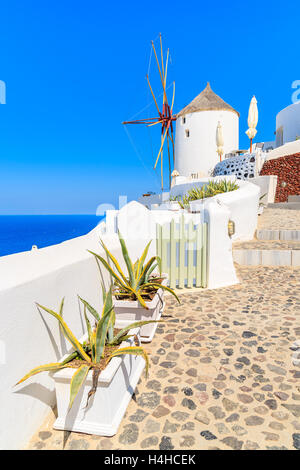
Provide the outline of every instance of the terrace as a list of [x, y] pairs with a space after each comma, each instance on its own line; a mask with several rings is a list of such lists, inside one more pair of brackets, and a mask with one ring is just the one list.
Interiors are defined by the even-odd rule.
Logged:
[[[7, 356], [9, 362], [2, 365], [6, 382], [12, 384], [39, 363], [58, 361], [68, 352], [68, 345], [63, 339], [56, 320], [47, 318], [37, 312], [33, 301], [37, 299], [52, 309], [66, 295], [66, 310], [63, 317], [80, 339], [86, 332], [77, 293], [99, 309], [99, 271], [94, 259], [86, 249], [99, 252], [99, 237], [103, 240], [125, 269], [116, 228], [126, 235], [126, 242], [133, 259], [140, 255], [147, 241], [155, 239], [155, 231], [163, 235], [165, 226], [171, 239], [157, 238], [157, 244], [152, 243], [148, 254], [149, 258], [159, 252], [171, 283], [187, 275], [187, 283], [197, 283], [198, 258], [203, 277], [199, 281], [202, 288], [176, 288], [181, 304], [166, 294], [166, 304], [162, 312], [162, 323], [143, 346], [149, 355], [151, 367], [149, 377], [142, 376], [135, 388], [139, 376], [121, 390], [116, 380], [112, 394], [98, 384], [97, 395], [101, 413], [103, 401], [122, 403], [122, 409], [109, 428], [105, 423], [101, 429], [80, 427], [90, 423], [85, 418], [85, 390], [79, 398], [72, 417], [63, 413], [57, 397], [61, 430], [55, 430], [57, 414], [53, 377], [46, 374], [33, 378], [30, 383], [20, 387], [13, 393], [2, 383], [1, 393], [19, 426], [13, 430], [8, 425], [5, 437], [9, 447], [24, 447], [30, 449], [265, 449], [300, 449], [300, 368], [292, 344], [300, 338], [300, 286], [299, 281], [300, 267], [297, 263], [300, 237], [298, 211], [266, 209], [257, 222], [258, 188], [252, 184], [239, 182], [240, 188], [225, 195], [229, 208], [213, 198], [202, 206], [200, 213], [176, 212], [169, 210], [149, 210], [134, 201], [118, 211], [109, 211], [104, 222], [86, 236], [55, 246], [3, 260], [2, 267], [6, 274], [3, 290], [3, 305], [9, 306], [12, 318], [20, 318], [13, 329], [9, 323], [5, 331], [11, 351]], [[262, 260], [249, 252], [267, 251], [273, 262], [263, 266]], [[178, 241], [179, 253], [174, 248], [179, 228], [184, 231], [183, 242]], [[229, 218], [232, 213], [237, 231], [230, 237]], [[20, 259], [28, 268], [19, 272], [16, 285], [15, 275]], [[12, 362], [15, 350], [22, 353], [23, 361]], [[289, 264], [277, 254], [291, 251]], [[101, 273], [106, 284], [111, 283], [107, 269]], [[27, 302], [20, 304], [15, 301], [21, 291]], [[126, 376], [120, 369], [118, 375], [122, 385]], [[185, 241], [188, 234], [195, 236], [191, 245]], [[136, 367], [130, 358], [128, 373]], [[177, 266], [182, 258], [192, 263]], [[68, 389], [65, 395], [69, 401], [69, 384], [63, 376]], [[166, 256], [168, 243], [171, 250], [171, 257]], [[35, 348], [27, 348], [30, 339]], [[94, 400], [88, 411], [95, 409]], [[252, 251], [251, 244], [260, 245]], [[246, 256], [236, 255], [245, 250]], [[256, 238], [251, 240], [257, 226]], [[29, 421], [24, 409], [30, 413]]]
[[55, 413], [55, 409], [30, 442], [28, 448], [33, 449], [216, 449], [241, 449], [245, 450], [266, 449], [300, 449], [300, 368], [292, 365], [290, 345], [300, 337], [300, 268], [284, 267], [236, 267], [241, 284], [215, 290], [197, 290], [180, 295], [181, 306], [169, 297], [163, 316], [165, 322], [158, 328], [153, 341], [147, 347], [151, 360], [150, 376], [148, 380], [142, 377], [117, 434], [110, 438], [52, 430]]

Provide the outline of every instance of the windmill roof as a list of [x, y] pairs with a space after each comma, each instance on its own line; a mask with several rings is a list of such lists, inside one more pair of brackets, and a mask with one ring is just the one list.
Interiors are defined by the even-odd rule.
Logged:
[[238, 112], [231, 106], [225, 102], [225, 101], [212, 91], [211, 87], [209, 82], [208, 82], [205, 89], [188, 105], [182, 109], [178, 114], [177, 112], [177, 117], [192, 113], [201, 111], [214, 110], [222, 110], [231, 111], [235, 113], [240, 116]]

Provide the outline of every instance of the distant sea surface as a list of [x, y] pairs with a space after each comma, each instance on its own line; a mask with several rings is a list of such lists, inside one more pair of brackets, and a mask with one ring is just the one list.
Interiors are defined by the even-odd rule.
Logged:
[[92, 215], [42, 215], [8, 216], [4, 215], [0, 217], [0, 256], [31, 250], [32, 246], [36, 245], [41, 248], [60, 243], [66, 240], [84, 235], [96, 227], [103, 217]]

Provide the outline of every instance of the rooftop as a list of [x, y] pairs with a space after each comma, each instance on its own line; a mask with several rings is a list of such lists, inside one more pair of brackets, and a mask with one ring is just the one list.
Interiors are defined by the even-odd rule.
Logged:
[[188, 105], [184, 108], [178, 113], [177, 112], [177, 117], [180, 117], [184, 115], [192, 113], [201, 111], [214, 110], [222, 110], [231, 111], [235, 113], [240, 116], [238, 112], [231, 106], [225, 102], [225, 101], [212, 91], [211, 87], [209, 82], [208, 82], [205, 89]]

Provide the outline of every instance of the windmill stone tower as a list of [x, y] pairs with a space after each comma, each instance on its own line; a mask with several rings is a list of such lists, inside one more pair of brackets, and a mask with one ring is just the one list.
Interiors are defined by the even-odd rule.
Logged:
[[216, 136], [219, 121], [223, 129], [224, 145], [224, 154], [228, 153], [239, 148], [239, 113], [212, 91], [208, 82], [206, 88], [188, 105], [179, 112], [176, 116], [175, 168], [181, 176], [190, 176], [193, 174], [200, 176], [205, 176], [210, 174], [214, 167], [219, 161], [219, 157], [217, 153]]

